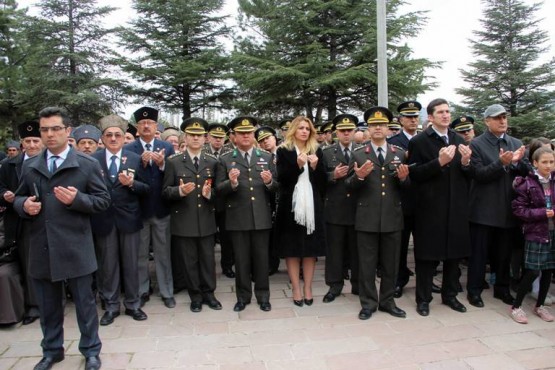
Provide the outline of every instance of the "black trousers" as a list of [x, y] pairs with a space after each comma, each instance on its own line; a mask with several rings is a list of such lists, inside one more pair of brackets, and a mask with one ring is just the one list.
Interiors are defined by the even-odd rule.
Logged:
[[[63, 302], [64, 298], [63, 281], [54, 282], [40, 279], [33, 279], [33, 284], [40, 312], [40, 320], [43, 337], [41, 344], [44, 356], [55, 357], [64, 355], [63, 339], [64, 307]], [[78, 325], [81, 335], [79, 345], [79, 350], [85, 357], [98, 356], [102, 347], [98, 332], [99, 323], [95, 299], [91, 288], [92, 280], [92, 273], [84, 276], [68, 279], [67, 281], [75, 306]]]
[[246, 303], [251, 302], [252, 294], [251, 276], [254, 283], [254, 290], [256, 299], [258, 303], [269, 302], [270, 293], [269, 290], [269, 275], [268, 258], [270, 230], [232, 231], [228, 231], [232, 242], [235, 259], [235, 274], [236, 292], [237, 300]]
[[408, 252], [408, 247], [411, 235], [414, 228], [414, 224], [415, 220], [414, 215], [404, 215], [404, 228], [402, 232], [400, 249], [400, 253], [398, 271], [397, 280], [396, 285], [402, 287], [406, 286], [410, 278], [410, 271], [407, 266]]
[[496, 274], [494, 291], [502, 294], [509, 293], [511, 255], [515, 239], [516, 228], [501, 228], [473, 223], [470, 223], [471, 251], [468, 268], [467, 290], [470, 295], [481, 295], [483, 288], [483, 282], [485, 277], [486, 265], [488, 258], [488, 252], [492, 272]]
[[232, 241], [226, 228], [225, 221], [225, 212], [221, 211], [216, 211], [216, 222], [218, 229], [221, 251], [221, 256], [220, 265], [222, 270], [230, 270], [234, 264], [234, 258]]
[[344, 285], [344, 276], [343, 271], [347, 257], [350, 259], [348, 264], [351, 268], [351, 279], [352, 291], [356, 293], [359, 292], [359, 262], [357, 246], [357, 234], [353, 225], [339, 225], [326, 223], [327, 241], [327, 246], [325, 262], [325, 283], [330, 287], [330, 291], [336, 295], [340, 294]]
[[214, 235], [202, 237], [189, 237], [173, 236], [174, 243], [180, 259], [185, 267], [184, 272], [187, 290], [192, 302], [200, 302], [205, 298], [212, 296], [216, 287], [215, 259], [214, 246]]
[[[431, 302], [432, 298], [432, 286], [434, 274], [438, 265], [438, 261], [430, 260], [424, 260], [416, 259], [416, 303]], [[449, 259], [447, 260], [443, 260], [443, 278], [441, 290], [442, 299], [447, 300], [456, 297], [458, 292], [457, 287], [459, 272], [459, 268], [458, 266], [460, 259]]]

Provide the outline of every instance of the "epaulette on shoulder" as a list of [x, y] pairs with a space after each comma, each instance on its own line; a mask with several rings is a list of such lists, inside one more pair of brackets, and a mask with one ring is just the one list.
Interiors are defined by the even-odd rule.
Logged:
[[266, 150], [261, 148], [257, 148], [260, 152], [268, 154], [272, 155], [271, 154], [270, 152]]
[[329, 145], [327, 146], [326, 146], [322, 148], [320, 148], [324, 151], [330, 150], [331, 149], [335, 147], [335, 145]]
[[396, 150], [400, 150], [404, 152], [406, 151], [405, 149], [397, 145], [393, 144], [389, 144], [390, 146], [395, 148]]
[[178, 152], [176, 153], [175, 153], [168, 157], [168, 159], [172, 159], [182, 155], [182, 152]]
[[217, 160], [217, 157], [211, 153], [207, 152], [204, 152], [204, 155], [207, 157]]
[[226, 157], [232, 154], [234, 150], [229, 150], [231, 151], [228, 151], [224, 153], [220, 154], [220, 157]]
[[366, 148], [367, 145], [362, 145], [358, 147], [353, 150], [353, 152], [355, 152]]

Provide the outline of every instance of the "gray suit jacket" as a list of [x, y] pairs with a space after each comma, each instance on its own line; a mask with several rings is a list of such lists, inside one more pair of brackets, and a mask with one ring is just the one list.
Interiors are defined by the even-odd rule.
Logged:
[[[30, 228], [30, 245], [29, 274], [34, 278], [56, 281], [83, 276], [94, 272], [97, 268], [96, 259], [91, 229], [90, 214], [103, 211], [109, 207], [110, 199], [98, 161], [71, 148], [66, 159], [56, 172], [51, 174], [47, 168], [45, 151], [38, 155], [24, 162], [20, 187], [17, 189], [14, 208], [22, 218], [31, 219]], [[53, 190], [55, 186], [74, 187], [78, 190], [76, 198], [70, 206], [65, 205], [55, 198]], [[34, 184], [37, 187], [42, 205], [40, 214], [32, 217], [23, 210], [23, 205], [28, 196], [34, 195]]]

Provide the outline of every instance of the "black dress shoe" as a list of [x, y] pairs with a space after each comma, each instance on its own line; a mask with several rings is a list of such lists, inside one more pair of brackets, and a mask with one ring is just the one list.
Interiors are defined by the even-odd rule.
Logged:
[[372, 311], [369, 309], [363, 308], [359, 313], [358, 318], [361, 320], [366, 320], [370, 319], [372, 315]]
[[406, 312], [396, 306], [389, 308], [379, 306], [378, 309], [379, 311], [386, 312], [395, 317], [402, 318], [406, 318]]
[[509, 305], [513, 305], [514, 303], [514, 299], [509, 292], [503, 293], [498, 292], [494, 292], [494, 298], [502, 300], [505, 304]]
[[403, 294], [403, 287], [399, 286], [396, 286], [394, 292], [393, 297], [396, 298], [400, 298]]
[[260, 309], [263, 311], [267, 312], [271, 311], [271, 304], [268, 302], [263, 302], [259, 304]]
[[304, 298], [306, 299], [304, 299], [304, 304], [308, 305], [306, 306], [311, 306], [313, 304], [314, 300], [313, 298], [309, 299]]
[[432, 293], [436, 293], [437, 294], [441, 293], [441, 287], [437, 285], [434, 283], [432, 283]]
[[242, 302], [244, 301], [238, 301], [234, 306], [233, 310], [236, 312], [238, 312], [243, 311], [248, 303]]
[[22, 325], [28, 325], [32, 323], [38, 319], [40, 317], [36, 316], [25, 316], [22, 321]]
[[120, 315], [120, 312], [118, 311], [106, 311], [100, 320], [100, 325], [105, 326], [109, 325], [113, 323], [114, 319]]
[[140, 306], [143, 307], [150, 299], [150, 295], [147, 293], [143, 293], [140, 297]]
[[64, 355], [62, 354], [61, 356], [51, 357], [46, 356], [41, 359], [34, 367], [33, 369], [36, 370], [50, 370], [54, 364], [60, 362], [64, 360]]
[[417, 313], [421, 315], [422, 316], [428, 316], [429, 314], [429, 303], [427, 302], [422, 302], [417, 304], [417, 308], [416, 309]]
[[465, 306], [454, 297], [453, 298], [447, 299], [442, 299], [442, 304], [446, 305], [452, 309], [452, 310], [463, 313], [467, 311]]
[[202, 308], [202, 303], [197, 301], [194, 301], [190, 303], [190, 310], [193, 312], [198, 313], [196, 312], [201, 312]]
[[147, 319], [148, 318], [145, 312], [139, 308], [137, 309], [126, 309], [125, 311], [125, 315], [130, 316], [135, 320], [138, 321], [143, 321]]
[[232, 269], [225, 269], [222, 271], [223, 275], [224, 275], [229, 278], [235, 278], [235, 274]]
[[172, 297], [168, 297], [170, 298], [162, 298], [164, 305], [168, 308], [174, 308], [176, 306], [176, 302], [174, 298]]
[[222, 306], [220, 302], [214, 297], [209, 297], [203, 301], [203, 303], [208, 305], [209, 307], [210, 308], [214, 310], [221, 310], [222, 308]]
[[300, 300], [293, 300], [294, 305], [299, 306], [297, 307], [302, 307], [304, 303], [302, 299]]
[[101, 367], [101, 361], [99, 357], [100, 356], [92, 356], [86, 358], [85, 366], [85, 370], [99, 370]]
[[467, 297], [469, 304], [471, 304], [473, 306], [481, 308], [484, 307], [484, 303], [480, 296], [481, 295], [474, 295], [468, 294]]
[[328, 303], [333, 302], [338, 295], [333, 294], [335, 293], [329, 292], [328, 293], [327, 292], [323, 298], [323, 302], [325, 303]]

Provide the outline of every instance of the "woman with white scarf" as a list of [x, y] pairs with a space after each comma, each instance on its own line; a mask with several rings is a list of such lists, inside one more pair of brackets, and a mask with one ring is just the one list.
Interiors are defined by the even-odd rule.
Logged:
[[[318, 148], [316, 137], [316, 131], [309, 117], [299, 116], [292, 121], [284, 142], [277, 150], [277, 170], [279, 186], [279, 200], [277, 208], [276, 225], [276, 234], [280, 257], [285, 258], [288, 272], [292, 284], [294, 305], [300, 306], [313, 304], [312, 286], [316, 257], [325, 255], [326, 245], [323, 214], [323, 201], [325, 193], [326, 179], [326, 173], [322, 158], [322, 150]], [[301, 291], [300, 278], [300, 271], [302, 265], [304, 286]]]

